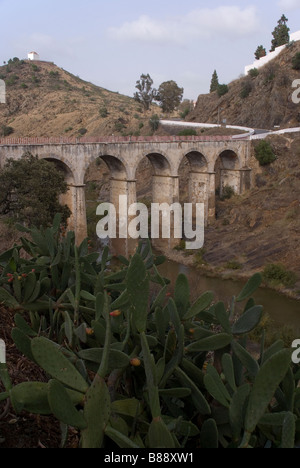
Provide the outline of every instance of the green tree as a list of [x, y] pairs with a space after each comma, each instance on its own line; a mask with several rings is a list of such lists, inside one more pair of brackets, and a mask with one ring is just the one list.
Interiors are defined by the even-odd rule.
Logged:
[[221, 97], [228, 93], [229, 92], [229, 88], [228, 85], [224, 84], [219, 84], [217, 90], [218, 96]]
[[260, 45], [256, 50], [255, 55], [255, 59], [258, 60], [261, 58], [266, 56], [267, 54], [266, 49], [262, 46], [264, 45]]
[[278, 24], [272, 34], [273, 34], [272, 46], [270, 51], [272, 52], [273, 51], [278, 47], [286, 44], [289, 43], [290, 38], [289, 34], [290, 28], [287, 26], [288, 18], [286, 18], [284, 14], [278, 22]]
[[146, 74], [142, 74], [140, 78], [141, 79], [136, 82], [136, 89], [138, 90], [134, 95], [134, 99], [143, 106], [144, 110], [147, 111], [149, 110], [151, 105], [153, 101], [157, 99], [157, 91], [153, 86], [153, 81], [149, 74], [145, 75]]
[[159, 101], [162, 108], [163, 112], [171, 113], [177, 108], [178, 108], [181, 102], [183, 97], [184, 89], [179, 87], [176, 82], [171, 80], [161, 84], [158, 91], [157, 100]]
[[64, 175], [51, 163], [45, 160], [39, 160], [37, 156], [34, 156], [30, 153], [25, 153], [21, 160], [15, 161], [10, 158], [0, 174], [0, 213], [3, 215], [9, 215], [16, 219], [29, 225], [41, 226], [45, 227], [51, 224], [56, 213], [61, 213], [65, 224], [71, 213], [68, 207], [60, 204], [59, 199], [60, 195], [64, 194], [68, 191], [68, 187], [64, 179]]
[[219, 82], [217, 71], [215, 70], [212, 76], [211, 84], [210, 89], [210, 93], [214, 92], [218, 90]]
[[266, 140], [262, 140], [256, 145], [255, 150], [255, 156], [256, 158], [259, 162], [261, 166], [265, 166], [270, 164], [274, 162], [277, 158], [270, 143]]
[[189, 113], [193, 111], [194, 107], [194, 103], [193, 101], [185, 98], [179, 106], [180, 117], [183, 119], [185, 119]]

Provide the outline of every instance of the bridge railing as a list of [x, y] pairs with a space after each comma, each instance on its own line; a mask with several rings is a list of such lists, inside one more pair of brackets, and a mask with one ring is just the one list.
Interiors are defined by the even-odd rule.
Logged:
[[109, 137], [84, 137], [80, 138], [60, 137], [47, 137], [49, 138], [42, 137], [0, 138], [0, 145], [4, 146], [21, 145], [59, 145], [67, 144], [70, 145], [103, 143], [105, 144], [116, 143], [151, 143], [155, 142], [159, 143], [178, 142], [202, 142], [233, 141], [233, 136], [142, 136], [138, 137], [132, 136], [125, 137], [119, 136], [111, 136]]

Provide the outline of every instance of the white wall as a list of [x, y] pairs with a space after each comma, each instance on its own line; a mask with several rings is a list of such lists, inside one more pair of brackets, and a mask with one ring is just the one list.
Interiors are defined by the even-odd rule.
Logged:
[[[275, 49], [275, 51], [271, 52], [264, 57], [258, 60], [255, 60], [252, 64], [245, 67], [245, 75], [247, 75], [248, 74], [250, 70], [255, 68], [258, 69], [262, 67], [273, 60], [275, 58], [286, 48], [286, 44]], [[300, 31], [298, 31], [290, 35], [290, 42], [295, 41], [295, 42], [300, 41]]]
[[290, 39], [291, 43], [293, 41], [295, 41], [295, 42], [300, 40], [300, 31], [295, 32], [290, 35]]
[[36, 60], [39, 60], [40, 58], [38, 54], [30, 53], [28, 55], [28, 60], [34, 60], [32, 61]]

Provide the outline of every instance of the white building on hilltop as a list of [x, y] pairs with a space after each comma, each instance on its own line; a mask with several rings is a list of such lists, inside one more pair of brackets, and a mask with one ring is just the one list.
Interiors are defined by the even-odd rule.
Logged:
[[[273, 60], [275, 58], [285, 49], [287, 45], [283, 45], [283, 46], [278, 47], [272, 52], [263, 57], [258, 60], [255, 60], [252, 64], [245, 67], [245, 74], [246, 76], [249, 72], [249, 71], [255, 68], [258, 69], [262, 67]], [[300, 31], [298, 31], [290, 35], [290, 42], [295, 42], [300, 41]]]
[[33, 52], [28, 53], [28, 60], [33, 61], [39, 61], [40, 59], [40, 57], [38, 53], [33, 51]]

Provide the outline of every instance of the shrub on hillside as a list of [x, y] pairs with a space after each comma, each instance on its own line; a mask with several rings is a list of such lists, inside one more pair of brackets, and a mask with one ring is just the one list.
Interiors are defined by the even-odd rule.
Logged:
[[40, 80], [34, 73], [32, 76], [32, 81], [34, 84], [38, 84], [40, 81]]
[[78, 133], [82, 136], [84, 136], [87, 132], [88, 130], [86, 128], [83, 128], [79, 129]]
[[4, 125], [2, 125], [0, 129], [0, 136], [2, 137], [6, 137], [12, 134], [14, 131], [13, 127]]
[[269, 165], [275, 161], [276, 161], [277, 157], [274, 152], [270, 143], [265, 140], [261, 140], [258, 144], [255, 149], [255, 156], [256, 158], [259, 162], [261, 166]]
[[300, 52], [298, 53], [294, 56], [292, 61], [293, 69], [298, 70], [300, 70]]
[[149, 123], [152, 131], [153, 133], [158, 130], [160, 122], [159, 116], [156, 114], [149, 119]]
[[49, 73], [50, 78], [56, 79], [59, 78], [59, 73], [60, 72], [51, 70]]
[[221, 200], [228, 200], [232, 198], [235, 194], [234, 188], [228, 185], [226, 185], [223, 189], [222, 191]]
[[246, 99], [250, 94], [253, 89], [252, 83], [249, 81], [247, 81], [242, 84], [242, 87], [240, 95], [242, 99]]
[[225, 268], [231, 270], [241, 270], [242, 268], [242, 267], [241, 263], [235, 260], [230, 260], [232, 261], [229, 261], [225, 264]]
[[218, 96], [221, 97], [228, 93], [229, 92], [229, 88], [228, 85], [224, 84], [220, 85], [219, 85], [217, 89]]
[[249, 73], [250, 77], [253, 78], [257, 78], [255, 77], [259, 76], [259, 70], [256, 68], [254, 68], [250, 70]]
[[188, 108], [187, 107], [184, 111], [180, 112], [180, 118], [182, 118], [184, 120], [190, 112], [190, 109]]
[[177, 134], [180, 136], [197, 136], [197, 131], [193, 128], [187, 128], [182, 130]]
[[107, 118], [108, 116], [108, 111], [106, 107], [101, 107], [99, 111], [100, 116], [103, 118]]
[[256, 158], [259, 162], [261, 166], [269, 165], [275, 161], [276, 161], [277, 157], [273, 151], [271, 144], [265, 140], [261, 140], [257, 145], [255, 149], [255, 156]]
[[286, 269], [283, 265], [279, 264], [270, 264], [265, 267], [263, 273], [263, 277], [266, 282], [273, 285], [278, 285], [282, 284], [286, 287], [293, 287], [297, 280], [297, 275], [293, 272]]
[[14, 86], [19, 79], [19, 76], [18, 76], [14, 74], [10, 76], [6, 81], [6, 85], [9, 86]]

